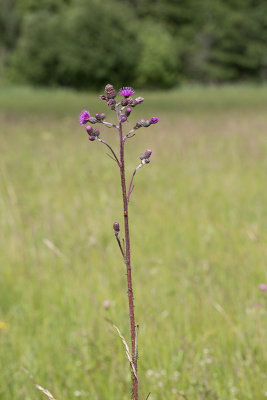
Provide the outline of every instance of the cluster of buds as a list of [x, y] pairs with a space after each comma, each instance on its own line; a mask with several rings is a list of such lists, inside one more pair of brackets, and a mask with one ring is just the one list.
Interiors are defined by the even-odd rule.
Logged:
[[[127, 121], [132, 111], [132, 108], [141, 103], [145, 100], [141, 96], [134, 99], [131, 96], [136, 92], [130, 87], [122, 87], [117, 93], [114, 88], [110, 83], [105, 86], [105, 94], [100, 95], [100, 99], [106, 101], [107, 105], [110, 106], [111, 110], [117, 111], [119, 116], [119, 123], [123, 123]], [[86, 127], [86, 130], [90, 141], [94, 141], [99, 135], [99, 129], [93, 129], [91, 125], [98, 123], [101, 123], [109, 127], [119, 128], [114, 124], [105, 121], [106, 117], [104, 113], [101, 114], [97, 113], [93, 116], [90, 115], [89, 111], [83, 110], [80, 114], [80, 125], [86, 125], [87, 123], [91, 124]], [[132, 130], [131, 130], [123, 137], [124, 141], [128, 138], [134, 136], [134, 131], [142, 127], [148, 127], [153, 124], [157, 123], [159, 119], [154, 116], [148, 120], [143, 118], [136, 123]], [[118, 94], [124, 98], [120, 101], [118, 103], [115, 99]]]
[[151, 149], [147, 149], [144, 153], [140, 154], [140, 156], [139, 157], [143, 165], [144, 164], [148, 164], [150, 161], [150, 157], [152, 153], [152, 150]]
[[127, 108], [124, 113], [121, 117], [121, 122], [124, 123], [127, 119], [131, 112], [132, 111], [131, 108]]
[[79, 121], [80, 119], [80, 125], [84, 125], [89, 122], [89, 123], [94, 124], [98, 122], [102, 122], [104, 121], [106, 116], [105, 115], [104, 113], [100, 114], [96, 113], [94, 117], [90, 115], [89, 111], [85, 110], [81, 110], [83, 111], [80, 114]]
[[108, 106], [112, 106], [113, 110], [116, 103], [115, 98], [117, 94], [113, 86], [114, 85], [108, 84], [105, 87], [105, 94], [99, 95], [100, 99], [106, 101]]
[[158, 117], [152, 117], [150, 120], [142, 119], [136, 123], [135, 127], [133, 128], [137, 129], [141, 127], [148, 127], [152, 124], [156, 124], [158, 121], [159, 120]]
[[94, 141], [100, 134], [100, 132], [98, 128], [92, 128], [91, 124], [90, 126], [89, 124], [86, 128], [86, 130], [89, 136], [89, 140], [92, 141]]
[[[131, 96], [136, 92], [130, 87], [124, 87], [119, 90], [119, 94], [124, 97], [123, 98], [119, 104], [124, 107], [129, 106], [134, 107], [139, 104], [141, 104], [144, 100], [144, 98], [140, 97], [135, 98], [134, 100]], [[113, 86], [114, 85], [108, 84], [105, 88], [105, 94], [101, 94], [99, 97], [101, 100], [106, 101], [108, 106], [111, 106], [112, 109], [114, 109], [116, 102], [115, 98], [117, 94]]]
[[[90, 115], [89, 111], [85, 110], [83, 110], [80, 114], [79, 121], [80, 119], [80, 125], [85, 125], [88, 123], [94, 124], [98, 123], [102, 123], [105, 120], [106, 116], [104, 113], [98, 114], [100, 113], [96, 113], [95, 116], [90, 116]], [[86, 126], [86, 132], [88, 133], [90, 142], [91, 141], [94, 141], [99, 135], [100, 134], [99, 129], [95, 128], [94, 130], [91, 125], [87, 125], [89, 126]]]

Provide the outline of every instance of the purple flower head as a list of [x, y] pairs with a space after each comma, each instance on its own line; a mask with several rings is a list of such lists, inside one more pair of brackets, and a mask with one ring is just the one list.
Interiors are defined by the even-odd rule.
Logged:
[[130, 87], [124, 87], [120, 89], [119, 92], [120, 95], [126, 97], [126, 98], [134, 94], [136, 92]]
[[259, 286], [259, 290], [263, 291], [267, 291], [267, 284], [260, 284]]
[[82, 112], [81, 112], [79, 117], [80, 125], [84, 125], [85, 124], [89, 121], [90, 115], [90, 113], [86, 110], [82, 110]]
[[150, 119], [150, 123], [152, 124], [156, 124], [159, 120], [158, 117], [153, 117]]

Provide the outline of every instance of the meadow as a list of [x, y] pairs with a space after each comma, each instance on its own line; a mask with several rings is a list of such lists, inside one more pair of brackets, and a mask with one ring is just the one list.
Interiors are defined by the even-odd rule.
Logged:
[[[155, 126], [138, 130], [136, 136], [127, 142], [128, 177], [139, 162], [138, 155], [147, 148], [153, 149], [152, 162], [137, 173], [130, 204], [130, 223], [132, 236], [133, 272], [137, 321], [139, 325], [139, 371], [144, 397], [151, 391], [150, 400], [247, 400], [263, 400], [267, 397], [267, 292], [259, 291], [259, 284], [267, 282], [267, 207], [266, 173], [267, 169], [267, 87], [246, 86], [188, 87], [168, 92], [138, 92], [146, 101], [133, 110], [127, 128], [142, 117], [159, 116], [160, 122]], [[97, 94], [59, 90], [0, 87], [0, 262], [0, 400], [24, 400], [45, 399], [22, 369], [29, 370], [36, 382], [50, 390], [57, 400], [89, 399], [94, 400], [126, 400], [130, 398], [129, 388], [130, 378], [128, 363], [122, 343], [109, 321], [114, 321], [129, 342], [129, 328], [125, 270], [111, 226], [116, 219], [122, 223], [122, 211], [119, 174], [115, 163], [107, 156], [105, 147], [98, 143], [88, 141], [85, 131], [78, 123], [79, 112], [85, 107], [94, 113], [106, 111]], [[101, 136], [118, 148], [116, 132], [103, 127]], [[114, 122], [114, 115], [108, 111], [106, 120]]]

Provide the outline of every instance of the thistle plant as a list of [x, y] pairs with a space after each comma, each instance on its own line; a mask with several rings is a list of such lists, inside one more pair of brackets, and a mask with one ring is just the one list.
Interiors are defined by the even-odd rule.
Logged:
[[[119, 169], [121, 181], [121, 188], [123, 208], [124, 234], [124, 239], [120, 239], [120, 226], [118, 221], [114, 222], [113, 227], [114, 235], [126, 266], [126, 270], [128, 294], [131, 346], [131, 350], [126, 351], [130, 362], [132, 381], [132, 399], [138, 400], [139, 379], [138, 381], [137, 332], [138, 327], [135, 322], [134, 299], [132, 274], [130, 239], [129, 216], [128, 211], [131, 194], [132, 194], [134, 177], [137, 171], [144, 166], [150, 163], [150, 159], [152, 152], [150, 149], [145, 150], [139, 157], [140, 161], [133, 172], [128, 184], [125, 175], [125, 145], [126, 141], [135, 136], [137, 130], [143, 127], [146, 128], [158, 122], [158, 117], [153, 117], [148, 120], [142, 119], [135, 123], [132, 129], [125, 134], [124, 131], [125, 122], [129, 120], [132, 115], [132, 109], [140, 104], [145, 100], [141, 97], [133, 98], [135, 91], [130, 87], [124, 87], [119, 90], [119, 100], [117, 97], [117, 93], [112, 85], [108, 84], [105, 88], [105, 94], [100, 95], [100, 99], [106, 102], [107, 107], [116, 113], [117, 122], [113, 123], [106, 121], [106, 115], [97, 113], [92, 116], [87, 110], [83, 110], [80, 115], [80, 125], [84, 125], [87, 133], [89, 141], [101, 143], [108, 147], [110, 154], [109, 154], [116, 163]], [[109, 128], [114, 128], [117, 132], [119, 140], [119, 153], [117, 154], [109, 144], [101, 138], [100, 130], [91, 126], [96, 124], [101, 124]], [[118, 330], [119, 335], [124, 339]]]

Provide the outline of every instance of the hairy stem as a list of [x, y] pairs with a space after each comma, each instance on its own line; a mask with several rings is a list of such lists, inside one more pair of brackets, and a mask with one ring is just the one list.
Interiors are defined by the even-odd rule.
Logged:
[[[136, 344], [136, 329], [135, 325], [134, 304], [132, 281], [131, 261], [130, 246], [129, 217], [128, 219], [128, 202], [126, 188], [125, 172], [124, 151], [124, 143], [122, 131], [122, 125], [120, 121], [120, 113], [118, 112], [119, 129], [120, 141], [120, 170], [123, 204], [124, 219], [125, 237], [126, 248], [125, 251], [125, 260], [127, 277], [128, 291], [129, 313], [130, 322], [131, 340], [131, 347], [133, 363], [137, 375], [137, 359], [135, 354]], [[132, 392], [133, 400], [138, 400], [138, 380], [136, 376], [132, 372]]]

